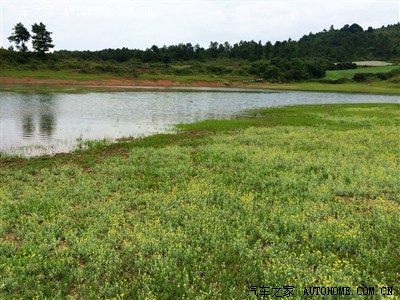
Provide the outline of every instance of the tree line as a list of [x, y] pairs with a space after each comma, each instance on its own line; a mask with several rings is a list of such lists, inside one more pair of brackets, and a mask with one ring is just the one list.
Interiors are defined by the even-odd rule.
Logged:
[[[228, 42], [220, 43], [211, 41], [207, 49], [198, 44], [186, 43], [160, 47], [154, 45], [144, 50], [138, 49], [130, 49], [125, 47], [116, 49], [105, 49], [98, 51], [71, 51], [67, 50], [55, 51], [60, 54], [85, 59], [111, 60], [119, 62], [124, 62], [134, 58], [143, 62], [162, 62], [167, 64], [172, 61], [205, 60], [219, 58], [236, 58], [252, 61], [276, 58], [322, 58], [336, 62], [345, 62], [360, 59], [387, 59], [400, 56], [400, 23], [377, 29], [369, 27], [366, 31], [358, 24], [347, 25], [337, 30], [332, 26], [327, 30], [314, 34], [305, 35], [297, 41], [290, 40], [278, 41], [273, 44], [269, 41], [264, 44], [260, 41], [241, 41], [232, 45]], [[19, 51], [24, 52], [28, 50], [26, 43], [31, 37], [33, 49], [41, 54], [47, 52], [53, 47], [51, 34], [43, 23], [32, 25], [32, 36], [22, 23], [17, 23], [14, 28], [12, 35], [8, 38], [10, 42], [14, 42]]]
[[[36, 56], [27, 54], [26, 43], [31, 36], [34, 50], [51, 59], [43, 60], [43, 67], [58, 70], [66, 68], [77, 69], [84, 73], [108, 73], [133, 76], [148, 71], [149, 65], [158, 68], [158, 72], [176, 75], [206, 74], [225, 75], [239, 75], [279, 82], [304, 80], [324, 77], [327, 70], [357, 68], [351, 61], [362, 60], [374, 60], [378, 59], [400, 61], [400, 23], [376, 29], [370, 27], [365, 30], [357, 24], [346, 25], [337, 30], [332, 26], [327, 30], [316, 33], [310, 33], [295, 41], [290, 39], [273, 43], [269, 42], [241, 41], [232, 45], [228, 42], [220, 43], [211, 41], [208, 47], [186, 43], [161, 47], [154, 45], [144, 50], [127, 48], [107, 49], [96, 51], [78, 51], [62, 50], [44, 54], [53, 47], [51, 34], [42, 23], [32, 25], [33, 36], [19, 23], [14, 28], [13, 34], [9, 38], [20, 52], [4, 50], [0, 51], [0, 61], [11, 66], [26, 67], [32, 69], [39, 69], [40, 62], [36, 61]], [[183, 68], [168, 68], [171, 63], [180, 63], [191, 66]]]
[[134, 58], [143, 62], [162, 62], [167, 63], [174, 61], [205, 60], [219, 58], [235, 58], [253, 61], [276, 58], [321, 58], [336, 62], [344, 62], [356, 60], [383, 59], [389, 59], [400, 56], [400, 23], [377, 29], [369, 27], [366, 31], [358, 24], [347, 25], [337, 30], [332, 26], [327, 30], [314, 34], [305, 35], [297, 41], [290, 40], [278, 41], [273, 44], [269, 41], [264, 44], [260, 41], [241, 41], [232, 45], [228, 42], [220, 43], [211, 41], [207, 49], [197, 44], [188, 43], [159, 47], [155, 44], [145, 50], [124, 48], [112, 49], [106, 49], [98, 51], [72, 51], [62, 50], [58, 53], [86, 59], [113, 60], [119, 62], [124, 62]]

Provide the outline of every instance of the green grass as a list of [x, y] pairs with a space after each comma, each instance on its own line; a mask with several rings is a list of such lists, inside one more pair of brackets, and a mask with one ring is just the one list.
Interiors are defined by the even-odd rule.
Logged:
[[356, 294], [356, 286], [374, 286], [378, 293], [381, 286], [394, 286], [398, 294], [400, 255], [400, 239], [400, 105], [390, 104], [300, 106], [252, 111], [234, 120], [203, 122], [180, 126], [183, 133], [158, 135], [138, 140], [126, 140], [113, 145], [93, 144], [91, 150], [55, 156], [26, 159], [0, 158], [0, 298], [79, 299], [105, 298], [112, 299], [194, 299], [243, 298], [247, 296], [246, 286], [275, 286], [294, 285], [295, 299], [300, 299], [305, 286], [349, 286], [354, 294], [351, 299], [365, 299]]
[[358, 93], [383, 94], [400, 95], [400, 85], [398, 80], [389, 79], [384, 81], [374, 81], [369, 83], [359, 82], [349, 82], [338, 84], [334, 84], [315, 82], [306, 82], [292, 83], [288, 85], [291, 88], [296, 90], [311, 91], [337, 92]]
[[25, 78], [48, 79], [74, 80], [85, 81], [95, 80], [110, 79], [117, 77], [109, 73], [89, 74], [80, 73], [80, 72], [72, 70], [62, 70], [58, 71], [48, 70], [35, 70], [31, 71], [27, 70], [1, 70], [1, 77]]
[[[86, 74], [79, 72], [79, 70], [62, 70], [58, 71], [46, 70], [33, 70], [35, 71], [6, 69], [1, 71], [1, 76], [7, 77], [22, 78], [29, 77], [39, 79], [53, 79], [87, 81], [99, 81], [109, 79], [155, 80], [168, 80], [182, 84], [189, 85], [197, 81], [207, 82], [211, 84], [215, 83], [224, 84], [234, 87], [249, 87], [271, 89], [286, 89], [310, 91], [320, 91], [343, 92], [384, 94], [400, 94], [400, 86], [398, 77], [387, 80], [372, 80], [367, 83], [350, 81], [339, 84], [322, 83], [313, 81], [303, 82], [295, 82], [279, 84], [274, 84], [262, 82], [258, 83], [251, 83], [252, 76], [237, 75], [231, 74], [220, 75], [203, 73], [185, 74], [180, 75], [174, 74], [167, 74], [168, 72], [173, 73], [173, 70], [179, 70], [190, 69], [191, 65], [184, 65], [180, 64], [172, 65], [168, 68], [162, 65], [147, 64], [136, 76], [101, 72]], [[62, 86], [53, 84], [43, 84], [9, 85], [1, 84], [0, 90], [6, 91], [29, 92], [70, 92], [74, 93], [96, 91], [105, 91], [124, 90], [124, 88], [96, 87], [91, 86], [69, 85]], [[362, 72], [372, 73], [387, 72], [400, 67], [396, 66], [389, 66], [385, 67], [361, 68], [352, 70], [332, 71], [327, 71], [327, 75], [324, 79], [334, 80], [342, 78], [351, 78], [355, 73]], [[240, 61], [225, 61], [229, 68], [236, 70], [242, 66]], [[224, 65], [224, 60], [216, 62], [217, 66]], [[212, 66], [212, 62], [204, 66]], [[123, 67], [130, 71], [128, 66]]]
[[190, 84], [196, 81], [215, 82], [226, 83], [234, 81], [239, 81], [248, 80], [252, 78], [248, 76], [230, 75], [221, 75], [205, 74], [183, 75], [161, 74], [142, 74], [137, 77], [138, 80], [169, 80], [178, 82], [186, 84]]
[[[127, 76], [117, 76], [110, 73], [85, 74], [72, 70], [62, 70], [58, 71], [46, 70], [36, 70], [32, 71], [26, 70], [2, 70], [0, 75], [4, 77], [23, 78], [29, 77], [39, 79], [51, 79], [74, 80], [78, 80], [82, 81], [87, 80], [97, 80], [119, 78], [123, 78]], [[155, 73], [145, 73], [130, 79], [143, 80], [169, 80], [184, 83], [191, 83], [195, 81], [221, 82], [238, 81], [252, 79], [248, 76], [230, 75], [195, 74], [191, 75], [184, 75], [164, 74], [160, 71]], [[176, 66], [171, 68], [179, 69], [183, 66]]]
[[[343, 83], [338, 84], [328, 83], [322, 83], [317, 81], [297, 82], [285, 83], [281, 84], [265, 83], [252, 83], [239, 85], [243, 87], [285, 90], [315, 91], [326, 92], [334, 92], [357, 93], [377, 94], [400, 95], [400, 79], [397, 77], [388, 80], [378, 80], [371, 82], [355, 82], [351, 81]], [[235, 84], [231, 85], [235, 87]]]
[[327, 71], [324, 79], [333, 80], [337, 80], [343, 78], [348, 79], [352, 79], [353, 75], [359, 73], [387, 73], [393, 70], [400, 68], [399, 66], [386, 66], [382, 67], [361, 67], [356, 69], [340, 70], [335, 70]]

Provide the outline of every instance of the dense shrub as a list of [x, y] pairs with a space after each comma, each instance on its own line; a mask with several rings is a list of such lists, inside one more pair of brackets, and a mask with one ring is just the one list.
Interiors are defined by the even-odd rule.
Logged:
[[355, 81], [361, 82], [362, 81], [366, 81], [366, 80], [368, 77], [369, 73], [358, 73], [354, 74], [354, 75], [352, 79]]
[[320, 83], [335, 84], [340, 84], [350, 81], [350, 80], [345, 78], [341, 78], [339, 79], [323, 79], [319, 80]]
[[355, 63], [349, 62], [341, 62], [336, 64], [336, 70], [342, 70], [353, 69], [357, 69], [357, 65]]
[[321, 65], [316, 63], [308, 63], [306, 67], [307, 67], [307, 71], [310, 75], [310, 77], [315, 78], [322, 78], [325, 76], [326, 72], [326, 68], [323, 68], [325, 67]]
[[206, 67], [206, 71], [209, 73], [220, 75], [222, 74], [226, 74], [230, 73], [230, 70], [223, 66], [210, 65]]
[[175, 75], [192, 75], [194, 73], [192, 68], [181, 68], [179, 69], [174, 69], [173, 72]]
[[400, 75], [400, 67], [399, 69], [395, 69], [389, 72], [385, 73], [381, 72], [377, 73], [358, 73], [354, 74], [353, 79], [355, 81], [362, 82], [360, 81], [375, 80], [373, 79], [387, 80], [389, 79], [397, 76]]
[[249, 70], [249, 74], [269, 80], [278, 81], [294, 81], [305, 80], [311, 78], [321, 78], [325, 76], [326, 69], [318, 62], [305, 60], [295, 59], [290, 60], [279, 58], [281, 59], [275, 59], [265, 62], [258, 62], [251, 65]]

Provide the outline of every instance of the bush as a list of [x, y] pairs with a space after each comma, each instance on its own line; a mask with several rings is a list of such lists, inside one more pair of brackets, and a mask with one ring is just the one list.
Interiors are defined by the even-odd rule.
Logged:
[[387, 79], [391, 78], [391, 76], [389, 72], [387, 73], [377, 73], [376, 75], [379, 79], [383, 80], [387, 80]]
[[370, 73], [357, 73], [355, 74], [354, 74], [352, 79], [355, 81], [359, 82], [366, 81], [368, 77], [368, 74]]
[[218, 75], [230, 73], [228, 69], [227, 69], [223, 66], [218, 66], [210, 65], [206, 67], [206, 71], [209, 73], [216, 74]]
[[383, 72], [377, 73], [360, 73], [354, 74], [353, 79], [355, 81], [362, 82], [360, 81], [365, 81], [369, 79], [374, 79], [387, 80], [389, 79], [400, 75], [400, 69], [395, 69], [391, 71], [384, 73]]
[[325, 76], [326, 69], [323, 65], [318, 62], [298, 59], [294, 59], [290, 60], [280, 58], [278, 59], [275, 58], [268, 62], [259, 62], [251, 64], [250, 68], [248, 73], [252, 75], [261, 77], [266, 80], [289, 81], [296, 81], [305, 80], [311, 78], [321, 78]]
[[245, 76], [250, 74], [245, 70], [242, 68], [240, 67], [238, 68], [234, 70], [233, 70], [232, 74], [237, 75]]
[[326, 69], [322, 66], [320, 64], [314, 63], [310, 63], [308, 64], [307, 65], [307, 71], [310, 75], [310, 77], [315, 78], [321, 78], [325, 77], [326, 73]]
[[335, 84], [342, 84], [349, 81], [350, 80], [345, 78], [341, 78], [339, 79], [323, 79], [319, 80], [320, 83]]
[[390, 78], [400, 75], [400, 68], [396, 68], [398, 69], [395, 69], [389, 72], [390, 76]]
[[266, 63], [264, 62], [258, 63], [252, 63], [249, 69], [249, 74], [253, 75], [257, 75], [264, 74], [267, 70], [269, 67], [270, 66]]
[[192, 69], [193, 68], [182, 68], [180, 69], [174, 69], [173, 72], [175, 75], [192, 75], [194, 73]]
[[336, 64], [336, 69], [339, 70], [356, 69], [357, 69], [357, 65], [355, 63], [349, 62], [341, 62]]

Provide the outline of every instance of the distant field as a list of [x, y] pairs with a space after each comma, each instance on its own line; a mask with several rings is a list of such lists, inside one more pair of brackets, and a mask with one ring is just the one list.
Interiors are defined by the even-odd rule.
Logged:
[[323, 79], [333, 80], [342, 79], [340, 78], [352, 79], [353, 75], [357, 73], [386, 73], [392, 71], [392, 70], [400, 68], [399, 66], [385, 66], [381, 67], [363, 67], [355, 69], [343, 70], [339, 70], [327, 71], [326, 73], [326, 77]]
[[379, 67], [382, 66], [389, 66], [393, 64], [391, 63], [390, 63], [382, 61], [355, 61], [354, 63], [359, 66]]
[[386, 94], [400, 95], [400, 85], [398, 81], [394, 80], [383, 80], [381, 81], [376, 81], [369, 83], [357, 82], [353, 82], [353, 81], [340, 84], [329, 84], [317, 82], [303, 82], [289, 84], [296, 90], [313, 91], [339, 92], [358, 93]]

